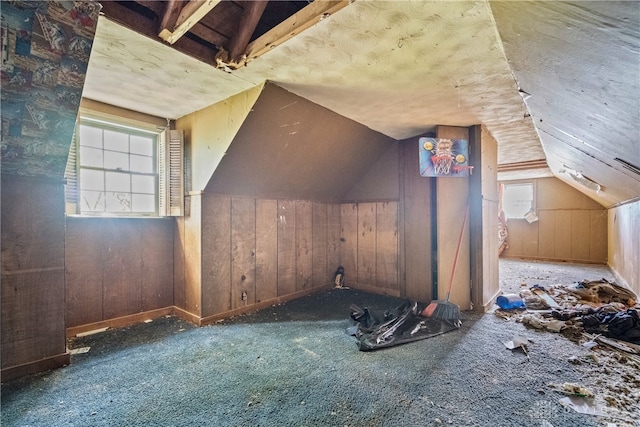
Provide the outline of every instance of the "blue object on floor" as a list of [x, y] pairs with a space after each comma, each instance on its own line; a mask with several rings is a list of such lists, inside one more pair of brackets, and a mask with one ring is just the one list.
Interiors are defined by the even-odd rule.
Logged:
[[500, 308], [505, 310], [514, 309], [526, 308], [525, 303], [519, 295], [515, 294], [505, 294], [500, 296], [496, 298], [496, 303]]

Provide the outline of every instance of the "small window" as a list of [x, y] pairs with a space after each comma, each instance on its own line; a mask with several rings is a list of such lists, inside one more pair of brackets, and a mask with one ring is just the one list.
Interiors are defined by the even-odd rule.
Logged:
[[100, 121], [82, 118], [76, 131], [78, 184], [78, 206], [80, 214], [91, 215], [158, 215], [158, 169], [157, 164], [158, 134], [143, 130]]
[[82, 116], [74, 133], [65, 171], [65, 212], [70, 215], [109, 216], [182, 216], [184, 211], [184, 180], [183, 171], [184, 133], [180, 130], [172, 130], [147, 123], [137, 125], [128, 119], [121, 123], [115, 119], [111, 120], [90, 116]]
[[502, 204], [507, 219], [524, 219], [526, 214], [534, 210], [534, 187], [533, 183], [519, 183], [515, 184], [505, 184], [504, 187], [502, 199]]

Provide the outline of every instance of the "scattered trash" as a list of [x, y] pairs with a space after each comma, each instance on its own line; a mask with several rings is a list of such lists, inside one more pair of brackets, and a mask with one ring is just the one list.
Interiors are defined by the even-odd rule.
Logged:
[[506, 348], [510, 350], [521, 349], [529, 360], [528, 348], [527, 348], [529, 341], [528, 339], [515, 335], [513, 339], [509, 341], [503, 342]]
[[564, 394], [571, 396], [575, 396], [586, 397], [590, 398], [594, 397], [594, 393], [590, 390], [579, 384], [564, 382], [566, 383], [560, 384], [548, 384], [551, 388]]
[[153, 322], [153, 319], [148, 319], [144, 320], [144, 323], [149, 323]]
[[108, 327], [104, 327], [102, 328], [101, 328], [84, 332], [78, 333], [77, 332], [76, 337], [82, 337], [91, 335], [103, 332], [109, 329]]
[[531, 289], [532, 293], [540, 297], [545, 304], [550, 308], [560, 308], [559, 304], [548, 294], [545, 288], [541, 286], [536, 284]]
[[575, 411], [579, 413], [600, 416], [605, 415], [601, 408], [596, 404], [592, 398], [587, 398], [579, 396], [570, 396], [559, 399], [560, 404], [567, 408], [573, 409]]
[[68, 349], [68, 351], [70, 355], [83, 354], [89, 352], [91, 347], [79, 347], [81, 348], [72, 349]]

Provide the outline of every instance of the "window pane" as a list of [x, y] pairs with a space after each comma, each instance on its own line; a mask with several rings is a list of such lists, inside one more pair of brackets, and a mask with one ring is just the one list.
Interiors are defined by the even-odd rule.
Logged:
[[99, 170], [80, 169], [80, 185], [83, 190], [94, 190], [103, 191], [105, 187], [104, 186], [104, 171]]
[[126, 133], [104, 129], [104, 149], [125, 152], [129, 152], [129, 135]]
[[517, 185], [505, 185], [503, 196], [503, 209], [507, 218], [523, 218], [525, 214], [533, 208], [533, 184], [519, 184]]
[[109, 151], [104, 151], [104, 167], [108, 169], [129, 170], [129, 156], [124, 153], [113, 152]]
[[100, 149], [80, 146], [80, 165], [83, 166], [103, 168], [103, 151]]
[[152, 193], [151, 195], [145, 194], [132, 194], [132, 210], [135, 212], [141, 212], [148, 213], [156, 211], [155, 202], [155, 197]]
[[130, 169], [132, 172], [149, 173], [154, 173], [153, 165], [153, 161], [152, 157], [145, 156], [131, 155], [130, 158]]
[[149, 176], [131, 175], [132, 183], [132, 192], [137, 193], [144, 193], [154, 195], [156, 190], [155, 189], [155, 176]]
[[126, 173], [110, 172], [106, 172], [106, 191], [123, 192], [131, 192], [131, 179], [130, 175]]
[[153, 139], [149, 137], [145, 137], [136, 135], [131, 135], [130, 140], [130, 149], [131, 153], [149, 156], [153, 156]]
[[102, 129], [89, 126], [85, 125], [79, 125], [79, 130], [80, 146], [88, 146], [98, 148], [102, 148]]
[[105, 212], [105, 196], [103, 192], [82, 190], [81, 195], [81, 212]]
[[131, 212], [131, 193], [110, 192], [106, 194], [106, 208], [108, 212]]

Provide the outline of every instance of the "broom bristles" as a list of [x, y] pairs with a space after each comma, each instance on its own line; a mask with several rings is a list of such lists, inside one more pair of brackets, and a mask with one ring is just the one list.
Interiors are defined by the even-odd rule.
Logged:
[[460, 311], [459, 307], [455, 304], [446, 300], [440, 300], [438, 301], [432, 301], [421, 313], [423, 317], [429, 317], [452, 322], [454, 325], [458, 326], [460, 322]]

